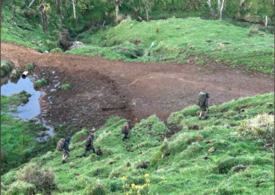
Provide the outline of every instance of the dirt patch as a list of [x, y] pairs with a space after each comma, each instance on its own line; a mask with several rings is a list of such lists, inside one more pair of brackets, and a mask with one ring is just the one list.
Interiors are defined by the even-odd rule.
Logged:
[[[15, 66], [23, 68], [26, 63], [34, 62], [36, 66], [33, 72], [40, 77], [49, 80], [49, 87], [44, 88], [46, 94], [41, 101], [45, 101], [43, 106], [45, 111], [43, 117], [51, 121], [53, 125], [62, 124], [76, 124], [80, 126], [98, 126], [104, 123], [107, 118], [112, 115], [116, 115], [131, 119], [133, 124], [142, 119], [155, 114], [162, 120], [166, 120], [171, 113], [195, 104], [199, 91], [207, 91], [210, 95], [209, 105], [218, 104], [235, 99], [274, 91], [274, 85], [273, 78], [268, 78], [260, 74], [255, 73], [247, 74], [235, 69], [228, 68], [214, 64], [207, 65], [181, 64], [143, 63], [136, 63], [105, 60], [101, 58], [93, 57], [70, 55], [55, 53], [39, 53], [34, 50], [13, 44], [7, 43], [1, 43], [1, 58], [14, 62]], [[59, 89], [55, 91], [49, 91], [59, 82], [63, 85], [67, 83], [72, 85], [72, 89], [67, 91], [63, 91]], [[58, 81], [54, 81], [56, 76]], [[55, 70], [55, 74], [51, 73]]]

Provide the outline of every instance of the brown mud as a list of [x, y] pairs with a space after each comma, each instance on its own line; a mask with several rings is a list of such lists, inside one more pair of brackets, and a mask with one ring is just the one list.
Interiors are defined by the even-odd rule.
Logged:
[[[27, 63], [33, 62], [35, 67], [31, 74], [36, 74], [39, 79], [44, 78], [49, 81], [48, 85], [42, 89], [46, 93], [41, 98], [41, 106], [42, 112], [40, 116], [49, 121], [54, 126], [62, 124], [64, 125], [75, 124], [80, 127], [98, 127], [104, 123], [109, 116], [116, 115], [133, 120], [133, 124], [149, 116], [154, 114], [164, 121], [173, 112], [181, 110], [186, 107], [195, 104], [199, 91], [204, 91], [210, 94], [209, 105], [220, 104], [235, 99], [274, 91], [274, 83], [273, 78], [269, 78], [259, 73], [246, 73], [240, 70], [228, 68], [214, 62], [206, 65], [195, 65], [191, 56], [189, 62], [185, 64], [143, 63], [139, 63], [119, 61], [111, 61], [96, 57], [92, 57], [62, 54], [44, 53], [39, 53], [32, 49], [9, 43], [1, 43], [1, 59], [9, 60], [17, 68], [22, 70]], [[73, 88], [65, 91], [55, 87], [60, 81], [60, 85], [69, 83]], [[52, 92], [51, 89], [58, 89]]]

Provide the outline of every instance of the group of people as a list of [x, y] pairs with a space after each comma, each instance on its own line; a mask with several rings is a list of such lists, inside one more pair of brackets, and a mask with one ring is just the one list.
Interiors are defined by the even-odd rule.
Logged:
[[[206, 119], [208, 118], [208, 104], [209, 94], [207, 93], [201, 92], [200, 91], [197, 105], [200, 107], [199, 120]], [[95, 149], [93, 143], [95, 137], [94, 136], [95, 129], [93, 128], [88, 138], [85, 143], [85, 150], [83, 154], [76, 157], [86, 157], [88, 152], [92, 150], [95, 154], [100, 155], [102, 155], [102, 152], [99, 146]], [[69, 146], [70, 141], [71, 139], [69, 135], [65, 140], [64, 147], [63, 145], [63, 150], [62, 163], [64, 164], [69, 156], [70, 151]], [[122, 139], [122, 141], [124, 141], [129, 138], [130, 129], [132, 128], [131, 126], [131, 122], [130, 120], [126, 120], [128, 121], [122, 126], [121, 133], [125, 135], [124, 136]], [[204, 114], [204, 117], [201, 116]]]
[[[82, 158], [80, 157], [86, 157], [88, 152], [92, 150], [95, 154], [100, 155], [102, 155], [103, 154], [99, 145], [96, 149], [93, 144], [95, 136], [94, 138], [94, 135], [95, 129], [93, 128], [88, 138], [85, 143], [85, 149], [84, 153], [76, 157]], [[69, 135], [65, 140], [65, 142], [63, 146], [63, 150], [62, 162], [63, 164], [66, 163], [66, 159], [69, 157], [70, 151], [69, 145], [70, 143], [71, 138]], [[122, 134], [124, 134], [124, 136], [122, 140], [124, 141], [129, 138], [129, 135], [131, 126], [131, 122], [132, 121], [128, 120], [127, 121], [123, 126], [121, 132], [122, 130]]]

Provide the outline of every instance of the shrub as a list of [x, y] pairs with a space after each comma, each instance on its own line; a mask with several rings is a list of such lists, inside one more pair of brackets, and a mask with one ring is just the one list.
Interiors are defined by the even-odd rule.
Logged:
[[31, 62], [26, 65], [26, 70], [29, 71], [30, 71], [34, 68], [34, 64]]
[[54, 48], [49, 51], [52, 53], [62, 53], [63, 52], [62, 49], [58, 48]]
[[44, 79], [39, 80], [34, 82], [34, 87], [39, 88], [37, 87], [41, 87], [47, 84], [47, 80], [43, 78]]
[[105, 186], [101, 181], [97, 181], [94, 185], [91, 184], [86, 187], [85, 190], [85, 195], [106, 195], [108, 194]]
[[11, 80], [12, 79], [16, 79], [20, 77], [20, 72], [19, 71], [14, 69], [14, 71], [13, 69], [10, 75]]
[[32, 184], [22, 181], [17, 181], [13, 183], [9, 186], [9, 189], [5, 192], [7, 193], [2, 193], [6, 195], [11, 195], [26, 194], [30, 194], [30, 192], [34, 192], [35, 188], [36, 187]]
[[62, 90], [67, 90], [71, 89], [71, 85], [69, 84], [63, 84], [61, 87]]
[[9, 62], [5, 60], [1, 60], [1, 77], [2, 77], [10, 73], [11, 69]]
[[56, 189], [57, 186], [55, 182], [55, 176], [54, 172], [50, 169], [45, 169], [39, 170], [39, 166], [37, 164], [33, 163], [29, 163], [28, 165], [17, 171], [17, 175], [16, 176], [17, 180], [29, 183], [34, 185], [38, 190], [42, 191], [47, 194], [48, 193], [55, 189]]
[[252, 119], [244, 120], [238, 128], [238, 134], [241, 136], [245, 136], [252, 137], [256, 139], [262, 139], [268, 142], [273, 142], [274, 138], [274, 117], [273, 115], [269, 115], [265, 113], [266, 114], [261, 114]]

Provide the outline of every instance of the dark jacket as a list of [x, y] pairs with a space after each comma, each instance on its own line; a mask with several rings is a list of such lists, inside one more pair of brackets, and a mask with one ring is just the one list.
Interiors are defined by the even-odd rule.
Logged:
[[69, 145], [71, 138], [68, 136], [65, 141], [64, 148], [65, 150], [70, 152]]
[[86, 147], [92, 147], [93, 145], [93, 139], [90, 137], [89, 137], [85, 144]]

